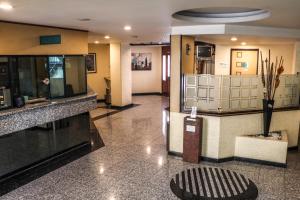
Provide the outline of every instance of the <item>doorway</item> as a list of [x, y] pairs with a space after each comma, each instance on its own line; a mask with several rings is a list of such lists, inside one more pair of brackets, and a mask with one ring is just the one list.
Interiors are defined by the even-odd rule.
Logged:
[[170, 53], [171, 49], [170, 46], [163, 46], [162, 49], [162, 95], [169, 97], [170, 95], [170, 75], [171, 61], [171, 57]]

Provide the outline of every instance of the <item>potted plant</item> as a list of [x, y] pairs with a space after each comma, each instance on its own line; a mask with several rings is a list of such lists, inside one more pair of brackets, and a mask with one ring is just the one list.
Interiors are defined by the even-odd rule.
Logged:
[[263, 60], [262, 52], [260, 52], [261, 56], [261, 76], [263, 88], [264, 95], [263, 104], [263, 110], [264, 130], [264, 134], [263, 132], [264, 137], [268, 137], [269, 136], [269, 132], [274, 104], [274, 98], [276, 91], [280, 84], [280, 75], [283, 73], [284, 69], [283, 65], [284, 59], [283, 61], [282, 55], [278, 63], [278, 57], [276, 57], [275, 65], [271, 60], [271, 53], [269, 49], [269, 54], [267, 59]]

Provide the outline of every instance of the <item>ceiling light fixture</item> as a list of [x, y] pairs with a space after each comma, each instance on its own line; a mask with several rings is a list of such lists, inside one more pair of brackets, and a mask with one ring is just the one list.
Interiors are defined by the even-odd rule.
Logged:
[[247, 43], [246, 42], [242, 42], [241, 45], [245, 46]]
[[132, 29], [131, 26], [127, 25], [125, 27], [124, 25], [124, 30], [129, 31]]
[[106, 39], [110, 39], [110, 37], [111, 36], [107, 35], [103, 37]]
[[98, 44], [99, 44], [99, 41], [96, 41], [93, 43]]
[[231, 37], [231, 41], [237, 41], [238, 40], [237, 37]]
[[0, 3], [0, 9], [7, 10], [12, 10], [13, 8], [13, 6], [8, 3]]

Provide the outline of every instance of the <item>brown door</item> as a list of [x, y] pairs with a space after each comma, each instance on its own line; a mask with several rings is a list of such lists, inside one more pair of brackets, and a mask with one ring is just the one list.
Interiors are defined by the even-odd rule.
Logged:
[[170, 67], [171, 62], [170, 47], [171, 46], [163, 46], [162, 49], [162, 94], [169, 97], [170, 91], [170, 71], [171, 65]]

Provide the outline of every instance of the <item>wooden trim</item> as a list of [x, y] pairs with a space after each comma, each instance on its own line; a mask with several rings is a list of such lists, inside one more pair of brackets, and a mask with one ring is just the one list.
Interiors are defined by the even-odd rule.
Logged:
[[142, 96], [155, 95], [162, 96], [162, 93], [158, 92], [151, 92], [147, 93], [132, 93], [132, 96]]
[[170, 43], [130, 43], [130, 46], [170, 46]]
[[258, 75], [258, 71], [259, 59], [259, 49], [245, 49], [235, 48], [231, 48], [230, 53], [230, 75], [235, 75], [233, 74], [232, 73], [232, 51], [257, 51], [257, 62], [256, 71], [256, 75]]
[[90, 31], [86, 30], [71, 28], [62, 27], [54, 26], [47, 25], [33, 24], [29, 23], [21, 22], [12, 21], [0, 20], [1, 23], [18, 24], [17, 25], [33, 26], [39, 27], [50, 28], [60, 29], [73, 31], [88, 32]]

